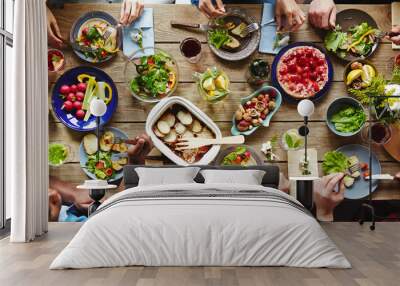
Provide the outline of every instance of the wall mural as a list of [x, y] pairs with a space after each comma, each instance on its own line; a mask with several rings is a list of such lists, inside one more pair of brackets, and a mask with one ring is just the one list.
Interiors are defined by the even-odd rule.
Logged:
[[[388, 60], [383, 64], [377, 63], [372, 56], [380, 44], [376, 21], [364, 12], [357, 16], [357, 21], [348, 26], [343, 23], [347, 10], [338, 13], [336, 23], [339, 27], [322, 35], [325, 47], [314, 43], [322, 41], [310, 31], [302, 40], [294, 33], [277, 33], [274, 24], [274, 5], [265, 4], [262, 16], [263, 26], [247, 27], [261, 16], [251, 9], [232, 8], [206, 25], [195, 25], [196, 22], [208, 23], [198, 10], [192, 23], [178, 23], [167, 17], [161, 24], [156, 18], [174, 13], [174, 5], [169, 5], [162, 9], [138, 5], [128, 8], [124, 0], [122, 4], [89, 4], [67, 3], [59, 5], [58, 1], [48, 1], [49, 43], [48, 55], [50, 112], [49, 141], [50, 187], [49, 192], [49, 221], [86, 221], [93, 198], [87, 189], [76, 187], [89, 179], [103, 180], [116, 187], [107, 191], [100, 201], [124, 189], [123, 168], [129, 164], [223, 165], [247, 167], [255, 165], [272, 164], [280, 168], [279, 189], [299, 199], [299, 192], [308, 192], [311, 207], [320, 220], [354, 220], [358, 218], [362, 199], [368, 196], [371, 171], [373, 175], [390, 174], [385, 177], [373, 177], [371, 190], [375, 199], [399, 199], [398, 166], [400, 139], [399, 119], [400, 98], [386, 96], [400, 95], [400, 56], [387, 48]], [[377, 211], [383, 216], [399, 217], [399, 209], [395, 202], [376, 202]], [[372, 106], [373, 123], [368, 122], [368, 105]], [[371, 161], [368, 146], [371, 139], [374, 146]], [[121, 6], [127, 11], [121, 15]]]

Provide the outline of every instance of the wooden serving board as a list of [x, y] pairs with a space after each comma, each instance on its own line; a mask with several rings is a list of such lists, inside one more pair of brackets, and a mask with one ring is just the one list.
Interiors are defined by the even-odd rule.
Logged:
[[392, 124], [391, 127], [392, 132], [392, 136], [389, 142], [384, 145], [385, 150], [396, 160], [400, 162], [400, 125]]

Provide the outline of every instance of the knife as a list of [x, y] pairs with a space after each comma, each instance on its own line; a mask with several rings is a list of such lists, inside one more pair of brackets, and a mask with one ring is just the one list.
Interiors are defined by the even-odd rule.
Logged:
[[171, 26], [177, 28], [186, 28], [197, 29], [203, 32], [207, 32], [209, 30], [213, 28], [214, 27], [207, 24], [196, 24], [184, 23], [175, 21], [171, 21]]

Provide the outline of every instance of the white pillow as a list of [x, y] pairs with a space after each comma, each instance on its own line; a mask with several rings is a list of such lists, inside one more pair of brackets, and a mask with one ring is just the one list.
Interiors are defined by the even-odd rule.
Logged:
[[139, 167], [135, 169], [135, 170], [138, 175], [139, 179], [138, 186], [160, 185], [173, 184], [178, 184], [195, 183], [194, 179], [198, 173], [200, 169], [199, 167], [172, 168], [151, 168]]
[[256, 185], [261, 185], [264, 176], [266, 172], [261, 170], [219, 170], [209, 169], [207, 170], [203, 170], [200, 172], [204, 178], [206, 184], [213, 183], [239, 184]]

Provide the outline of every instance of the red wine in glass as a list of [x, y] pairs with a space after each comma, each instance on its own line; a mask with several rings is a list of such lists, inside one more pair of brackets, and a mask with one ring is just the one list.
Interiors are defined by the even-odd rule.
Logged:
[[180, 47], [181, 53], [188, 61], [192, 63], [196, 63], [200, 60], [201, 54], [201, 49], [202, 49], [200, 41], [194, 38], [186, 38], [181, 42]]
[[[379, 122], [372, 123], [372, 124], [370, 128], [371, 132], [371, 138], [372, 142], [378, 145], [382, 145], [387, 143], [391, 138], [392, 135], [390, 126], [387, 124]], [[364, 139], [367, 141], [369, 138], [369, 126], [365, 127], [365, 134]]]

